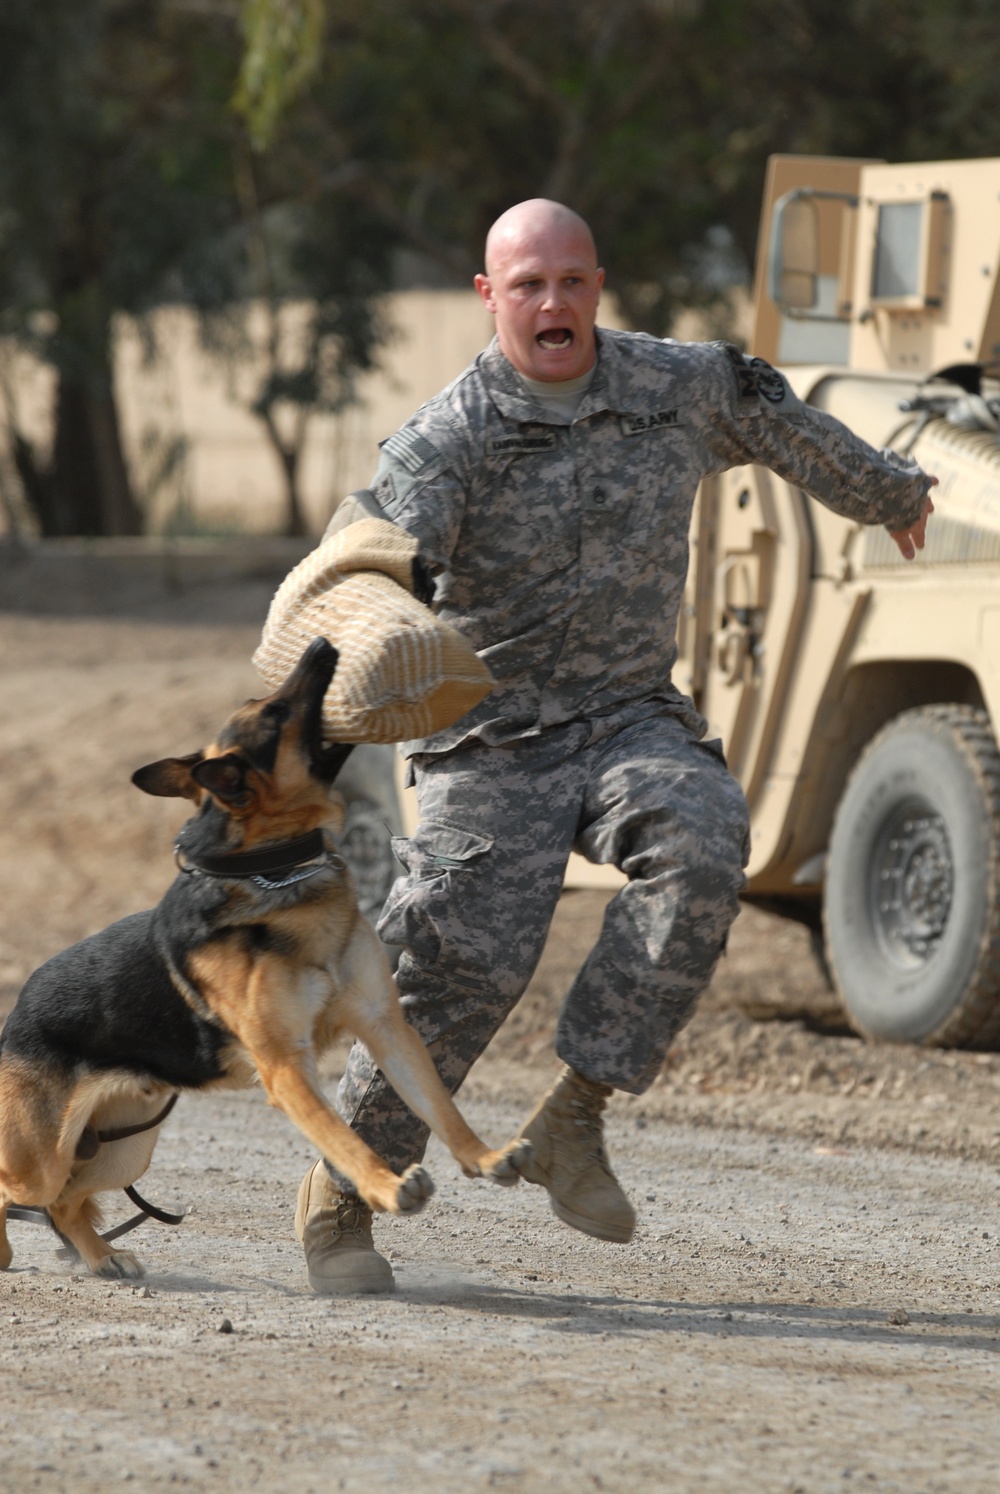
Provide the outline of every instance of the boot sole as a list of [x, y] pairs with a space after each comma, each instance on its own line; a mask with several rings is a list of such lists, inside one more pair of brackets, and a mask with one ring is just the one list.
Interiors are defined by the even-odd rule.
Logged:
[[631, 1242], [635, 1229], [635, 1222], [620, 1225], [581, 1215], [563, 1205], [550, 1190], [548, 1176], [534, 1158], [528, 1168], [524, 1168], [521, 1175], [524, 1181], [545, 1187], [549, 1194], [550, 1203], [554, 1214], [569, 1226], [591, 1237], [610, 1243], [626, 1244]]
[[386, 1280], [363, 1282], [358, 1281], [350, 1282], [346, 1280], [341, 1284], [333, 1283], [324, 1278], [314, 1278], [312, 1273], [308, 1273], [309, 1284], [312, 1291], [317, 1295], [329, 1297], [347, 1297], [377, 1295], [390, 1295], [396, 1291], [395, 1277], [391, 1276]]
[[605, 1242], [625, 1244], [630, 1243], [634, 1234], [635, 1225], [620, 1226], [609, 1222], [592, 1219], [578, 1214], [567, 1208], [550, 1195], [550, 1202], [554, 1213], [569, 1226], [587, 1235]]

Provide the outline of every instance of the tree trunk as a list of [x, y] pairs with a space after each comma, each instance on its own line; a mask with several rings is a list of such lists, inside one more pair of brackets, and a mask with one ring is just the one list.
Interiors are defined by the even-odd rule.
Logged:
[[47, 537], [77, 535], [99, 535], [103, 533], [99, 474], [88, 415], [88, 398], [84, 385], [60, 372], [55, 402], [55, 428], [51, 472], [51, 502], [47, 525], [42, 515], [43, 532]]
[[300, 495], [298, 481], [299, 454], [297, 450], [283, 449], [280, 455], [285, 478], [286, 496], [286, 515], [285, 534], [289, 537], [305, 537], [308, 532]]
[[305, 422], [300, 423], [297, 442], [291, 446], [283, 440], [272, 410], [269, 406], [255, 409], [264, 425], [273, 448], [280, 464], [285, 486], [285, 516], [284, 536], [297, 538], [307, 536], [308, 532], [298, 484], [299, 463], [302, 447]]
[[55, 411], [55, 429], [48, 501], [38, 515], [44, 536], [74, 535], [115, 536], [142, 534], [142, 515], [134, 499], [123, 453], [109, 356], [95, 377], [82, 378], [60, 370]]
[[113, 386], [110, 381], [105, 391], [90, 394], [88, 410], [92, 444], [95, 453], [101, 508], [102, 534], [139, 536], [143, 531], [143, 516], [134, 497], [123, 451], [117, 406]]
[[12, 436], [14, 464], [27, 506], [37, 521], [42, 537], [51, 537], [64, 532], [60, 525], [60, 516], [56, 500], [51, 466], [45, 468], [39, 463], [36, 452], [29, 442], [18, 430]]

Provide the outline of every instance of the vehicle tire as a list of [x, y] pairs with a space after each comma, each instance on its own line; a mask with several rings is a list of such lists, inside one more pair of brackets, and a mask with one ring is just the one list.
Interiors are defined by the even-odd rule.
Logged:
[[990, 1044], [1000, 1032], [1000, 754], [985, 710], [955, 705], [934, 705], [910, 711], [896, 718], [871, 741], [849, 781], [837, 811], [831, 839], [824, 892], [824, 926], [827, 957], [837, 990], [853, 1025], [864, 1034], [880, 1039], [947, 1046]]

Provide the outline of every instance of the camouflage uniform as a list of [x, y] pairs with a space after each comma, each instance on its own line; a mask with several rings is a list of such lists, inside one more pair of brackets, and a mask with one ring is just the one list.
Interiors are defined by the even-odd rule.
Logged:
[[[800, 402], [777, 371], [725, 344], [684, 344], [601, 330], [596, 374], [572, 421], [542, 409], [493, 341], [466, 372], [385, 443], [372, 491], [384, 514], [419, 538], [424, 556], [439, 572], [436, 610], [462, 631], [491, 667], [499, 685], [477, 708], [434, 738], [404, 744], [417, 787], [421, 819], [413, 840], [395, 842], [408, 874], [394, 884], [378, 927], [383, 939], [404, 946], [397, 977], [406, 1015], [431, 1049], [446, 1082], [454, 1090], [524, 990], [542, 949], [571, 849], [622, 869], [630, 880], [607, 908], [601, 936], [566, 999], [555, 1040], [559, 1056], [585, 1077], [639, 1094], [654, 1080], [671, 1040], [710, 977], [735, 913], [749, 846], [746, 803], [691, 702], [671, 684], [677, 617], [687, 571], [689, 518], [698, 481], [735, 465], [760, 462], [847, 517], [904, 529], [921, 514], [930, 481], [915, 464], [871, 449], [832, 418]], [[400, 1169], [421, 1156], [427, 1132], [395, 1096], [362, 1047], [354, 1048], [338, 1097], [339, 1110], [390, 1164]]]

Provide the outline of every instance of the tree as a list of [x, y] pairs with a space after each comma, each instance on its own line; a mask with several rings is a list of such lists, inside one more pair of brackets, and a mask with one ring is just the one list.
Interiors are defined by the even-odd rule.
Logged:
[[244, 0], [240, 15], [245, 45], [234, 102], [246, 118], [255, 149], [264, 150], [271, 144], [281, 117], [319, 68], [325, 16], [325, 0]]
[[284, 143], [312, 163], [316, 191], [331, 190], [364, 203], [409, 244], [464, 283], [479, 268], [486, 228], [504, 207], [529, 195], [546, 195], [566, 201], [595, 223], [613, 287], [633, 324], [666, 331], [678, 307], [716, 298], [719, 290], [701, 284], [699, 256], [719, 218], [718, 186], [704, 166], [712, 137], [704, 127], [697, 57], [706, 40], [698, 7], [651, 0], [575, 0], [409, 0], [329, 0], [322, 61], [313, 83], [290, 115]]
[[374, 366], [377, 349], [389, 334], [379, 303], [388, 280], [392, 238], [361, 206], [348, 213], [328, 200], [260, 210], [252, 161], [245, 161], [242, 173], [249, 269], [243, 294], [200, 304], [202, 344], [227, 367], [233, 390], [250, 380], [247, 408], [260, 420], [280, 467], [285, 489], [285, 534], [300, 537], [309, 532], [300, 492], [300, 467], [309, 420], [316, 412], [336, 413], [354, 400], [357, 374]]
[[[476, 0], [48, 0], [0, 0], [0, 328], [36, 348], [58, 371], [53, 456], [48, 465], [14, 432], [18, 469], [46, 533], [135, 532], [141, 521], [122, 458], [108, 352], [113, 315], [180, 299], [200, 308], [210, 343], [236, 349], [241, 301], [255, 295], [272, 319], [263, 345], [268, 367], [252, 401], [285, 471], [291, 528], [301, 526], [296, 489], [303, 425], [312, 410], [337, 408], [351, 395], [353, 370], [369, 366], [382, 332], [374, 301], [389, 284], [392, 246], [407, 245], [454, 283], [469, 284], [490, 221], [513, 202], [534, 195], [558, 196], [593, 221], [612, 290], [634, 326], [667, 333], [681, 307], [700, 306], [725, 324], [730, 287], [752, 267], [765, 159], [773, 151], [879, 155], [898, 160], [1000, 152], [994, 96], [1000, 45], [993, 0], [970, 0], [956, 11], [946, 0]], [[284, 303], [291, 295], [315, 305], [315, 314], [290, 363], [283, 350]]]
[[[13, 0], [0, 0], [0, 327], [57, 369], [52, 452], [47, 462], [24, 438], [11, 400], [4, 401], [21, 484], [44, 535], [140, 533], [142, 520], [123, 456], [111, 366], [112, 320], [121, 311], [140, 317], [163, 303], [182, 301], [199, 309], [206, 326], [238, 321], [249, 294], [262, 294], [273, 311], [291, 294], [316, 304], [302, 361], [292, 371], [274, 361], [253, 405], [273, 439], [288, 484], [291, 532], [303, 532], [296, 487], [297, 450], [281, 436], [283, 409], [337, 408], [351, 395], [354, 369], [369, 366], [381, 325], [371, 300], [385, 283], [385, 256], [370, 226], [344, 223], [365, 218], [351, 202], [305, 201], [299, 164], [277, 148], [248, 168], [247, 130], [232, 105], [242, 54], [237, 10], [221, 0]], [[281, 253], [261, 290], [258, 252], [281, 209]], [[335, 245], [331, 256], [319, 252], [324, 241]]]
[[776, 151], [871, 155], [901, 160], [1000, 152], [1000, 127], [994, 103], [1000, 44], [994, 0], [974, 0], [957, 10], [946, 0], [615, 0], [332, 0], [325, 0], [326, 26], [299, 24], [300, 66], [292, 69], [287, 50], [268, 46], [284, 18], [316, 0], [246, 0], [258, 90], [244, 88], [240, 101], [263, 139], [280, 135], [287, 149], [299, 152], [309, 190], [364, 202], [395, 234], [464, 283], [478, 267], [485, 231], [498, 212], [525, 196], [561, 198], [593, 221], [612, 287], [633, 325], [663, 333], [681, 307], [694, 305], [725, 312], [727, 289], [752, 267], [765, 162]]
[[115, 312], [144, 313], [168, 293], [168, 282], [234, 215], [230, 152], [237, 127], [227, 107], [239, 54], [233, 28], [207, 13], [191, 26], [175, 6], [126, 0], [3, 0], [0, 19], [0, 329], [31, 347], [57, 370], [53, 448], [48, 466], [22, 441], [17, 452], [21, 477], [44, 534], [138, 534], [142, 522], [123, 457], [111, 367], [111, 328]]

